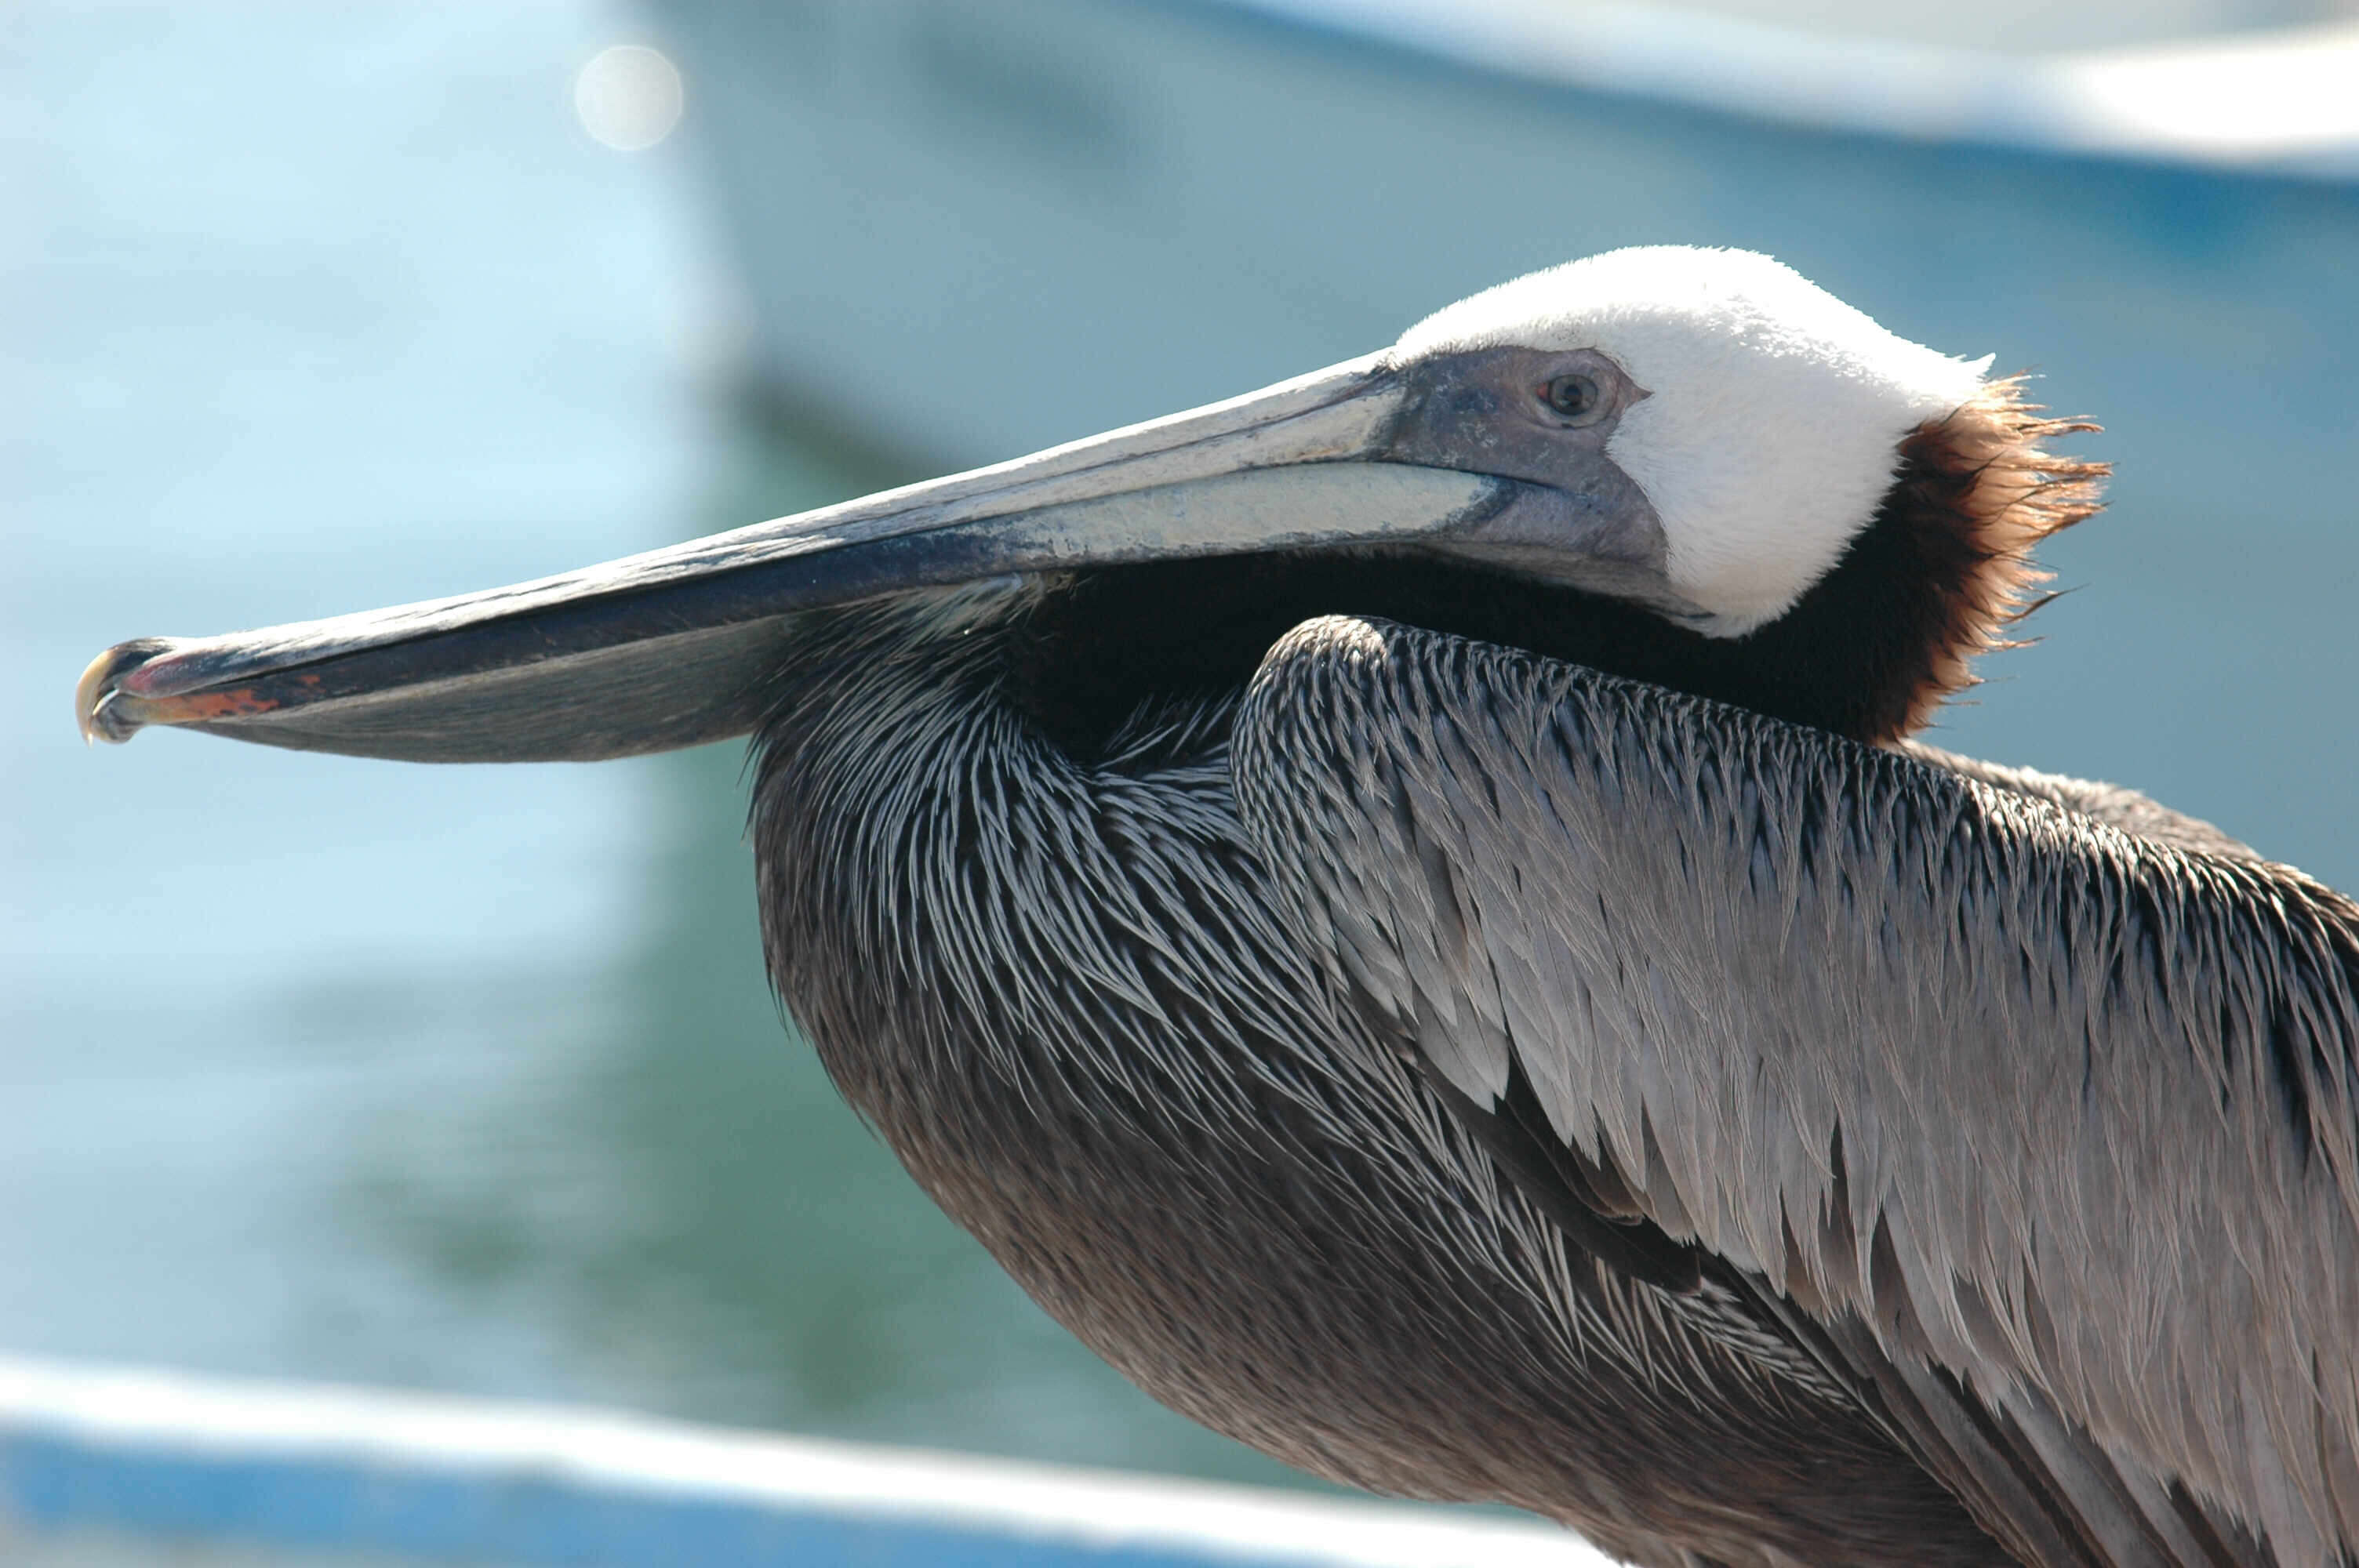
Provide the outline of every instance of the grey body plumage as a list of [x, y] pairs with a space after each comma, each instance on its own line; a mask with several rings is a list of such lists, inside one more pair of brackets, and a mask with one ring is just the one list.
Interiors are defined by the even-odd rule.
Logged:
[[[1638, 1563], [2266, 1562], [2249, 1531], [2111, 1462], [2087, 1429], [2151, 1415], [2097, 1403], [2127, 1393], [2042, 1317], [2042, 1290], [2114, 1303], [2091, 1325], [2189, 1312], [2247, 1246], [2270, 1249], [2208, 1293], [2219, 1319], [2156, 1323], [2169, 1365], [2190, 1372], [2251, 1296], [2331, 1364], [2351, 1305], [2332, 1277], [2354, 1253], [2336, 1172], [2349, 1170], [2349, 1072], [2271, 1054], [2268, 1019], [2290, 1006], [2350, 1023], [2354, 914], [2344, 901], [2133, 792], [1840, 740], [1510, 651], [1364, 622], [1311, 622], [1279, 645], [1242, 704], [1182, 714], [1094, 766], [1045, 744], [1007, 699], [992, 633], [934, 644], [888, 612], [848, 615], [784, 687], [764, 730], [755, 821], [771, 970], [841, 1085], [942, 1205], [1099, 1353], [1186, 1413], [1335, 1479], [1409, 1495], [1500, 1498], [1555, 1515]], [[1562, 1137], [1636, 1198], [1627, 1219], [1727, 1265], [1668, 1287], [1597, 1262], [1450, 1109], [1451, 1091], [1490, 1105], [1515, 1069]], [[2017, 1260], [2000, 1249], [2051, 1215], [2201, 1211], [2200, 1177], [2234, 1155], [2288, 1184], [2154, 1237], [2093, 1235]], [[2178, 1185], [2154, 1194], [2039, 1190], [2095, 1178], [2070, 1163], [1993, 1181], [2027, 1150], [2088, 1148], [2084, 1102], [2167, 1097], [2106, 1151]], [[2177, 1470], [2212, 1495], [2262, 1495], [2261, 1448], [2219, 1422], [2131, 1429], [2140, 1444], [2193, 1438]], [[2260, 1520], [2287, 1563], [2324, 1552], [2337, 1482], [2321, 1465], [2299, 1477], [2316, 1512]], [[1984, 1519], [2018, 1517], [2004, 1548], [1905, 1452], [1947, 1441], [1950, 1487], [1980, 1481]], [[2243, 1022], [2214, 1039], [2140, 1001], [2155, 990], [2236, 1008]], [[1930, 1258], [2001, 1260], [2006, 1275], [1932, 1283]], [[2286, 1068], [2325, 1146], [2295, 1160]], [[2348, 1416], [2319, 1403], [2304, 1444], [2330, 1460]], [[2007, 1455], [2046, 1446], [2048, 1498], [2023, 1487]], [[2268, 1217], [2283, 1211], [2319, 1226], [2305, 1260]], [[1940, 1430], [1954, 1420], [2007, 1425], [1981, 1447]], [[2053, 1028], [2060, 999], [2088, 1011], [2085, 1038]], [[1764, 1310], [1764, 1293], [1811, 1303], [1813, 1322]], [[1877, 1119], [1843, 1133], [1843, 1108], [1866, 1094]]]
[[[1356, 1015], [1294, 925], [1237, 813], [1227, 703], [1135, 739], [1145, 763], [1080, 764], [1039, 739], [1007, 700], [990, 633], [931, 646], [890, 612], [845, 616], [821, 655], [799, 660], [762, 730], [754, 820], [766, 949], [776, 983], [840, 1085], [933, 1195], [1051, 1311], [1132, 1379], [1187, 1414], [1330, 1478], [1407, 1496], [1496, 1498], [1556, 1515], [1638, 1561], [1669, 1563], [1664, 1525], [1727, 1563], [1763, 1562], [1745, 1542], [1779, 1546], [1795, 1562], [1995, 1563], [1982, 1532], [1780, 1337], [1749, 1346], [1698, 1292], [1669, 1292], [1593, 1266], [1509, 1180], [1426, 1082], [1413, 1054]], [[1780, 1542], [1729, 1499], [1767, 1489], [1792, 1519]]]
[[2359, 910], [2332, 892], [2131, 791], [1950, 756], [1908, 740], [2022, 609], [2036, 540], [2094, 510], [2097, 467], [2055, 457], [2016, 385], [1894, 337], [1766, 258], [1661, 248], [1592, 258], [1451, 307], [1381, 352], [1252, 395], [987, 469], [515, 589], [223, 638], [118, 643], [77, 690], [84, 733], [114, 741], [164, 722], [284, 746], [436, 761], [603, 756], [755, 732], [753, 834], [771, 976], [840, 1086], [931, 1194], [1049, 1310], [1133, 1379], [1184, 1412], [1323, 1476], [1405, 1496], [1503, 1500], [1554, 1517], [1649, 1566], [2300, 1564], [2359, 1562]]

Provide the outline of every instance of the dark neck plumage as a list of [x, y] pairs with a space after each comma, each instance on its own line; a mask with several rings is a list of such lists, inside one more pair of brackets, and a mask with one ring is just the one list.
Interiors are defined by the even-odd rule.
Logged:
[[1097, 759], [1146, 706], [1217, 702], [1241, 690], [1268, 647], [1289, 627], [1318, 614], [1364, 614], [1508, 645], [1659, 685], [1875, 744], [1920, 729], [1945, 698], [1973, 684], [1972, 659], [2005, 643], [2041, 575], [2028, 558], [2036, 541], [2094, 512], [2102, 466], [2049, 455], [2044, 438], [2093, 426], [2039, 418], [2013, 381], [1997, 382], [1947, 419], [1923, 425], [1901, 443], [1897, 472], [1874, 520], [1784, 617], [1742, 638], [1708, 638], [1626, 602], [1415, 553], [1245, 556], [1116, 568], [1082, 576], [1041, 602], [1009, 644], [1011, 693], [1044, 732], [1079, 759]]

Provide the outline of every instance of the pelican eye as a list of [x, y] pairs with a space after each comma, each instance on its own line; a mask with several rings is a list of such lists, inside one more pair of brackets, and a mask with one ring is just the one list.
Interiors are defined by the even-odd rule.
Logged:
[[1552, 378], [1540, 390], [1541, 398], [1554, 413], [1569, 420], [1578, 423], [1586, 423], [1597, 417], [1603, 410], [1604, 399], [1597, 382], [1588, 374], [1568, 373]]

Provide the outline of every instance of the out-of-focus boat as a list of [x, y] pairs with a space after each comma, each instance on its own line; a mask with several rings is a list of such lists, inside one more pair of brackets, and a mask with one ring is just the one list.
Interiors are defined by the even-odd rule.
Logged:
[[2028, 47], [2065, 35], [2071, 49], [2007, 53], [2008, 38], [1802, 32], [1734, 15], [1546, 0], [1005, 0], [988, 6], [899, 0], [717, 5], [656, 0], [652, 19], [689, 77], [690, 114], [739, 261], [760, 382], [813, 415], [946, 465], [990, 459], [1240, 390], [1386, 341], [1428, 308], [1518, 271], [1627, 243], [1720, 243], [1768, 251], [1914, 338], [2049, 372], [2049, 402], [2104, 417], [2125, 475], [2167, 474], [2174, 505], [2248, 506], [2260, 469], [2274, 515], [2347, 514], [2355, 485], [2350, 367], [2359, 363], [2359, 16], [2203, 37], [2136, 37], [2241, 19], [2187, 10], [2236, 0], [2153, 0], [2138, 16], [2033, 22], [1997, 8], [1946, 8], [1921, 27], [2014, 27]]

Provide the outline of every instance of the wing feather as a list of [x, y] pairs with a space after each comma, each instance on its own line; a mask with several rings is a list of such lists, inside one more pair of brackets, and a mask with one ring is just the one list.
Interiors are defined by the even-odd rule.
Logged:
[[1440, 1076], [1476, 1108], [1495, 1107], [1518, 1071], [1557, 1138], [1624, 1178], [1646, 1218], [1753, 1279], [1779, 1281], [1776, 1309], [1823, 1335], [1929, 1461], [2039, 1561], [2078, 1538], [2099, 1561], [2246, 1562], [2261, 1531], [2283, 1562], [2329, 1562], [2359, 1541], [2359, 1119], [2354, 1117], [2359, 907], [2131, 793], [1923, 752], [1879, 751], [1583, 668], [1378, 622], [1330, 619], [1300, 626], [1271, 652], [1239, 717], [1233, 766], [1245, 822], [1340, 978], [1398, 1025]]

